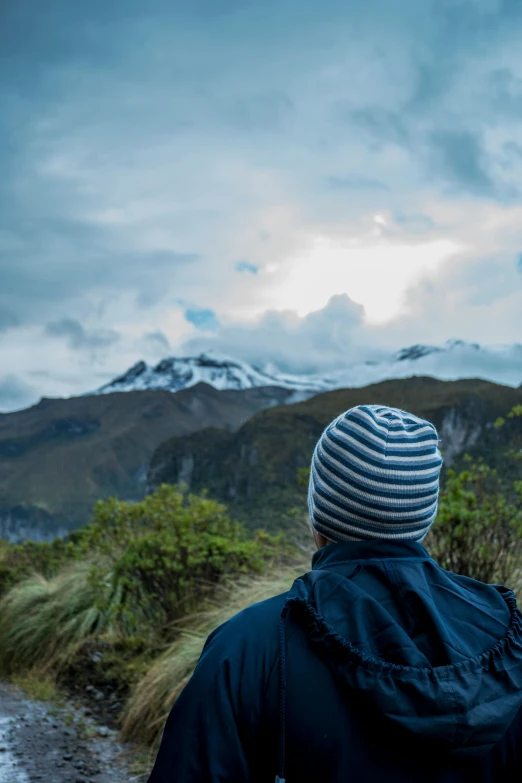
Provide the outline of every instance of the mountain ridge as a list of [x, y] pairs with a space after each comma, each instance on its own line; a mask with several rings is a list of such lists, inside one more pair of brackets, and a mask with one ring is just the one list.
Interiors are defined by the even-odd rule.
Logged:
[[271, 364], [257, 365], [217, 352], [209, 351], [198, 356], [166, 357], [153, 367], [141, 360], [112, 381], [89, 394], [105, 394], [117, 391], [160, 389], [176, 392], [202, 381], [220, 389], [242, 389], [273, 385], [294, 391], [296, 402], [314, 394], [341, 388], [358, 388], [389, 379], [416, 376], [430, 376], [443, 380], [457, 380], [464, 377], [474, 377], [516, 387], [522, 384], [522, 344], [489, 346], [458, 340], [449, 340], [443, 346], [415, 344], [391, 354], [387, 359], [358, 362], [326, 373], [291, 374], [280, 371]]
[[295, 391], [315, 392], [324, 390], [324, 385], [320, 379], [273, 373], [249, 363], [221, 353], [206, 352], [197, 356], [167, 357], [163, 359], [152, 368], [143, 360], [139, 361], [127, 371], [91, 394], [104, 394], [119, 391], [154, 389], [162, 389], [174, 392], [189, 388], [201, 382], [206, 383], [219, 390], [256, 388], [266, 386], [275, 386]]
[[[344, 410], [359, 404], [377, 403], [405, 409], [433, 422], [439, 431], [446, 468], [459, 464], [465, 452], [483, 458], [503, 471], [505, 477], [522, 478], [522, 461], [507, 459], [506, 452], [522, 449], [522, 420], [510, 428], [494, 428], [495, 421], [522, 402], [522, 390], [477, 379], [442, 381], [426, 376], [407, 379], [394, 379], [359, 389], [336, 390], [317, 395], [303, 402], [259, 412], [233, 433], [212, 430], [199, 431], [189, 436], [173, 438], [161, 444], [152, 456], [147, 481], [149, 492], [161, 483], [184, 484], [192, 491], [208, 490], [211, 496], [229, 505], [231, 513], [251, 526], [264, 526], [271, 531], [292, 523], [291, 510], [296, 507], [306, 508], [306, 491], [297, 485], [296, 477], [299, 469], [309, 466], [314, 446], [325, 426]], [[514, 431], [516, 438], [511, 442]]]
[[16, 540], [24, 537], [47, 538], [60, 535], [88, 521], [95, 501], [111, 495], [128, 500], [139, 500], [144, 494], [149, 460], [156, 447], [168, 437], [193, 432], [203, 427], [217, 426], [225, 431], [236, 428], [262, 408], [283, 404], [293, 392], [275, 387], [219, 391], [206, 384], [199, 384], [176, 394], [160, 390], [43, 400], [28, 409], [7, 414], [0, 418], [0, 537]]
[[[442, 381], [429, 377], [416, 376], [409, 379], [392, 379], [378, 384], [317, 393], [305, 390], [267, 386], [222, 391], [202, 382], [174, 393], [164, 389], [107, 393], [60, 399], [45, 398], [29, 409], [0, 415], [0, 536], [15, 540], [25, 537], [44, 538], [62, 534], [89, 520], [96, 499], [112, 496], [125, 500], [139, 500], [164, 472], [155, 460], [172, 438], [182, 451], [180, 461], [163, 480], [189, 483], [196, 489], [206, 487], [219, 498], [257, 515], [256, 502], [248, 508], [244, 496], [259, 497], [267, 488], [270, 504], [279, 491], [283, 508], [294, 495], [296, 469], [306, 465], [313, 444], [327, 422], [352, 404], [375, 401], [409, 409], [427, 417], [445, 405], [445, 415], [440, 420], [442, 437], [448, 437], [447, 457], [451, 459], [469, 446], [475, 449], [494, 417], [505, 415], [513, 405], [522, 403], [522, 390], [477, 379]], [[260, 422], [267, 424], [260, 444], [240, 439]], [[283, 483], [265, 481], [267, 471], [285, 476]], [[501, 443], [490, 439], [495, 457], [499, 461]], [[267, 463], [263, 480], [258, 482], [259, 461]], [[273, 418], [257, 418], [268, 408], [274, 408]], [[413, 346], [414, 353], [426, 355], [426, 351]], [[461, 402], [465, 397], [468, 401], [464, 416]], [[291, 445], [295, 427], [296, 452]], [[379, 388], [384, 395], [372, 400]], [[272, 430], [276, 420], [280, 430]], [[241, 436], [233, 434], [241, 427]]]

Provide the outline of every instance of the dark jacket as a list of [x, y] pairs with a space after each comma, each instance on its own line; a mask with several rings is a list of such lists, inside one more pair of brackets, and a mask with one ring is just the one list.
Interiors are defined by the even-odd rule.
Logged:
[[522, 618], [511, 591], [443, 571], [418, 542], [347, 542], [328, 546], [314, 554], [312, 571], [297, 579], [289, 592], [245, 609], [210, 635], [194, 674], [170, 713], [150, 783], [273, 783], [278, 775], [289, 783], [339, 783], [371, 781], [441, 783], [522, 781]]

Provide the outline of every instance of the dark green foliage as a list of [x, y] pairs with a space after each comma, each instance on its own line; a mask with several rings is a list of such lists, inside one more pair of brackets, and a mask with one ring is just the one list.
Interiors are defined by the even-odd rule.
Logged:
[[[281, 540], [262, 533], [250, 534], [238, 523], [231, 521], [224, 506], [202, 495], [188, 495], [171, 486], [163, 485], [152, 495], [135, 504], [112, 499], [96, 503], [92, 522], [83, 529], [53, 543], [3, 544], [0, 551], [5, 593], [0, 601], [0, 664], [5, 671], [42, 666], [58, 673], [70, 668], [92, 641], [105, 647], [105, 670], [126, 650], [130, 655], [122, 679], [129, 677], [136, 663], [133, 659], [158, 648], [164, 638], [172, 638], [171, 623], [190, 612], [202, 609], [224, 576], [228, 579], [261, 571], [270, 559], [284, 551]], [[137, 639], [143, 650], [138, 654], [134, 648]]]
[[120, 621], [127, 634], [141, 629], [144, 622], [153, 627], [161, 627], [198, 606], [208, 592], [222, 577], [259, 571], [276, 550], [279, 541], [264, 534], [248, 535], [241, 525], [230, 520], [224, 506], [202, 495], [186, 495], [170, 485], [161, 485], [156, 492], [139, 503], [131, 504], [113, 499], [97, 503], [93, 520], [78, 537], [77, 546], [84, 549], [86, 556], [95, 550], [101, 558], [101, 564], [93, 569], [93, 578], [100, 586], [100, 595], [107, 595], [102, 588], [110, 582], [110, 601], [106, 609], [112, 618]]
[[505, 457], [512, 456], [514, 464], [522, 460], [522, 405], [515, 405], [506, 417], [499, 417], [494, 424], [495, 430], [501, 432], [506, 441], [506, 446]]
[[24, 578], [35, 572], [47, 577], [53, 577], [65, 563], [78, 555], [72, 543], [60, 538], [50, 542], [37, 542], [29, 541], [22, 544], [14, 545], [0, 540], [0, 596], [8, 589]]
[[311, 470], [308, 467], [306, 468], [303, 467], [298, 470], [297, 476], [297, 480], [298, 486], [307, 488], [309, 483]]
[[499, 582], [516, 589], [522, 585], [522, 481], [516, 482], [513, 488], [514, 503], [508, 500], [499, 473], [482, 462], [468, 461], [468, 468], [460, 473], [449, 471], [446, 484], [441, 493], [438, 517], [425, 543], [435, 558], [445, 569], [489, 583]]

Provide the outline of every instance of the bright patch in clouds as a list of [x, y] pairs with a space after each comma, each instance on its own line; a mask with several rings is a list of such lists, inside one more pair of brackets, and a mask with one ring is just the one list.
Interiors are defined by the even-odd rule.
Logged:
[[485, 343], [521, 341], [522, 329], [522, 148], [519, 137], [522, 100], [522, 3], [515, 0], [451, 1], [379, 0], [351, 3], [328, 0], [152, 2], [70, 3], [2, 3], [2, 68], [0, 82], [5, 121], [0, 121], [0, 316], [0, 412], [44, 395], [79, 393], [102, 384], [143, 358], [151, 364], [166, 355], [217, 347], [249, 361], [278, 363], [284, 370], [313, 372], [376, 359], [416, 342], [440, 343], [452, 337]]
[[451, 257], [464, 249], [454, 241], [442, 240], [416, 244], [400, 244], [381, 239], [374, 244], [364, 245], [357, 240], [341, 242], [325, 237], [319, 237], [307, 252], [299, 255], [286, 264], [277, 276], [277, 285], [273, 293], [273, 309], [293, 309], [302, 317], [313, 311], [323, 308], [333, 295], [346, 294], [354, 301], [364, 306], [367, 323], [385, 323], [405, 311], [405, 293], [424, 277], [435, 272], [450, 261]]

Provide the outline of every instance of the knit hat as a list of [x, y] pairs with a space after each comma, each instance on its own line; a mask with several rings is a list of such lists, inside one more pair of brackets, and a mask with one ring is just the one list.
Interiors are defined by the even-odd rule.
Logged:
[[335, 419], [322, 434], [316, 446], [312, 459], [308, 498], [309, 512], [313, 527], [331, 541], [370, 539], [407, 540], [422, 541], [436, 517], [439, 491], [439, 480], [442, 458], [438, 448], [438, 433], [432, 424], [402, 410], [378, 405], [365, 405], [352, 408]]

